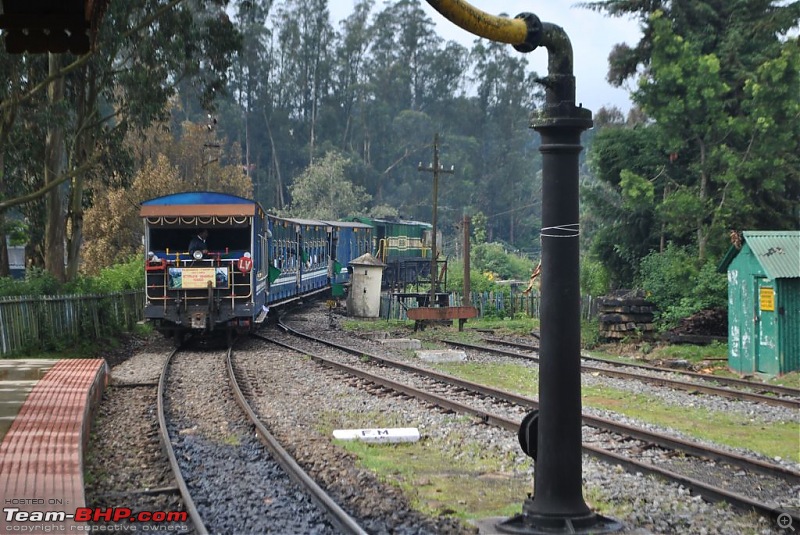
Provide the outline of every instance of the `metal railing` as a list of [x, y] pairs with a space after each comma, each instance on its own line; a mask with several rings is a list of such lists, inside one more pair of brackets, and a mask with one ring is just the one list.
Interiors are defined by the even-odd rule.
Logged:
[[[478, 309], [479, 318], [492, 317], [506, 317], [513, 318], [520, 314], [534, 318], [540, 318], [541, 295], [505, 294], [501, 292], [473, 292], [471, 294], [470, 304]], [[381, 298], [380, 316], [385, 319], [407, 319], [406, 310], [418, 306], [416, 299], [412, 298], [406, 298], [399, 300], [393, 296], [384, 294]], [[581, 296], [581, 320], [591, 320], [597, 316], [598, 306], [597, 299], [590, 296]], [[464, 306], [461, 294], [451, 293], [449, 297], [449, 306]]]
[[100, 295], [22, 296], [0, 297], [0, 358], [24, 351], [63, 349], [79, 342], [98, 339], [121, 332], [133, 330], [135, 324], [143, 319], [143, 290]]

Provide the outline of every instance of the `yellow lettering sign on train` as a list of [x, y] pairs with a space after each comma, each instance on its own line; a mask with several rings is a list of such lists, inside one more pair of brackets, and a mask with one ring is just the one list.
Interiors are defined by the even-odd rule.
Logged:
[[213, 268], [169, 268], [169, 289], [198, 289], [207, 288], [210, 281], [212, 287], [216, 287], [216, 280], [215, 275], [217, 271]]

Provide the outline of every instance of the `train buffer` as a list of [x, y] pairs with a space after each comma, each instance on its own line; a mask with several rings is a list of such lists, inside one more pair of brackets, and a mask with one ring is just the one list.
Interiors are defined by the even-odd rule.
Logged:
[[454, 307], [427, 307], [409, 308], [407, 311], [407, 317], [415, 321], [415, 326], [413, 330], [424, 329], [426, 322], [458, 320], [459, 331], [463, 331], [463, 326], [467, 319], [477, 317], [478, 313], [477, 308], [470, 306], [456, 306]]

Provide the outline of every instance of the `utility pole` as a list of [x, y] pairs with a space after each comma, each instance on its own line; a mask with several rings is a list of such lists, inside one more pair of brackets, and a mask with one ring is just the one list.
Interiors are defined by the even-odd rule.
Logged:
[[[214, 142], [215, 140], [215, 136], [214, 132], [216, 127], [217, 121], [216, 117], [209, 114], [208, 117], [208, 122], [206, 126], [209, 142], [204, 143], [203, 147], [204, 156], [207, 149], [219, 149], [220, 145]], [[208, 157], [204, 159], [201, 165], [205, 170], [205, 177], [206, 183], [205, 187], [207, 191], [211, 191], [210, 180], [210, 165], [218, 160], [220, 158], [213, 158], [213, 154], [209, 151]]]
[[464, 265], [463, 284], [464, 299], [463, 306], [471, 306], [471, 298], [470, 294], [471, 290], [470, 271], [471, 268], [470, 263], [470, 233], [471, 217], [464, 215], [462, 224], [463, 236]]
[[429, 306], [434, 306], [436, 299], [436, 290], [438, 285], [437, 262], [437, 220], [438, 198], [438, 182], [440, 173], [450, 174], [454, 174], [454, 165], [447, 171], [439, 162], [439, 142], [438, 133], [436, 133], [433, 141], [434, 156], [433, 163], [426, 167], [420, 162], [418, 168], [419, 171], [433, 172], [433, 191], [432, 220], [433, 230], [432, 234], [431, 263], [431, 280], [430, 299]]

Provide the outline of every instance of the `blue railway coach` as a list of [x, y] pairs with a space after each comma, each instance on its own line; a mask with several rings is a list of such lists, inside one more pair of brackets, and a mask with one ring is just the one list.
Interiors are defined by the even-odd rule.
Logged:
[[[267, 261], [270, 233], [268, 216], [257, 202], [232, 195], [209, 192], [185, 192], [152, 199], [142, 203], [140, 213], [144, 223], [146, 286], [144, 317], [160, 331], [181, 341], [185, 333], [191, 331], [225, 331], [230, 339], [233, 332], [246, 332], [266, 317], [270, 265]], [[189, 244], [203, 229], [208, 231], [206, 251], [189, 251]]]
[[[415, 277], [429, 265], [423, 254], [422, 223], [404, 224], [420, 235], [416, 240], [387, 236], [381, 220], [342, 222], [280, 217], [267, 214], [257, 202], [230, 194], [210, 192], [184, 192], [151, 199], [142, 203], [140, 213], [144, 223], [146, 290], [144, 316], [156, 329], [180, 343], [187, 332], [224, 332], [230, 341], [234, 333], [248, 332], [266, 318], [269, 307], [328, 290], [333, 286], [335, 296], [349, 280], [348, 263], [374, 249], [379, 237], [383, 246], [392, 238], [404, 245], [402, 254], [422, 254], [421, 267], [398, 269], [396, 274], [410, 273]], [[406, 251], [411, 241], [420, 250]], [[201, 240], [207, 230], [206, 242]]]
[[326, 221], [325, 223], [333, 228], [334, 232], [332, 239], [332, 257], [330, 274], [331, 282], [341, 284], [350, 282], [350, 273], [348, 269], [348, 263], [352, 260], [373, 251], [373, 226], [359, 222], [342, 222]]
[[333, 232], [333, 226], [324, 222], [315, 220], [277, 217], [268, 216], [271, 235], [269, 253], [273, 273], [269, 290], [269, 304], [276, 304], [299, 296], [318, 292], [327, 289], [329, 282], [328, 264], [331, 253], [331, 236]]

